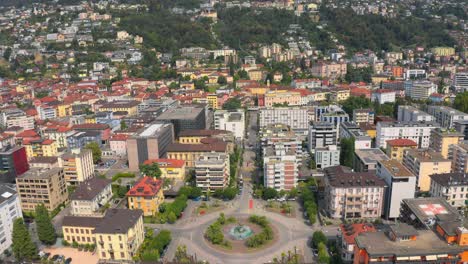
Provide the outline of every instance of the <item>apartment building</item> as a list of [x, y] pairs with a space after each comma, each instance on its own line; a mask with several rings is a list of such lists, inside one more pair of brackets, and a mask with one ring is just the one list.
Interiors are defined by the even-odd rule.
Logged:
[[461, 143], [457, 145], [451, 145], [450, 147], [449, 154], [449, 158], [452, 162], [452, 168], [453, 172], [466, 173], [468, 173], [468, 145], [464, 143]]
[[273, 108], [267, 108], [259, 110], [259, 122], [260, 128], [270, 125], [279, 124], [284, 124], [290, 126], [293, 131], [299, 136], [305, 136], [308, 134], [308, 130], [310, 121], [314, 120], [314, 113], [313, 108], [309, 107], [290, 107], [292, 108], [284, 107]]
[[112, 196], [112, 181], [108, 179], [105, 179], [97, 177], [94, 177], [80, 183], [79, 184], [76, 189], [70, 197], [71, 203], [71, 211], [72, 215], [79, 216], [89, 216], [102, 215], [104, 206], [111, 200]]
[[56, 141], [58, 149], [59, 148], [67, 148], [68, 146], [68, 138], [74, 134], [74, 132], [71, 128], [67, 127], [47, 127], [43, 132], [45, 138], [51, 139]]
[[16, 185], [23, 212], [31, 212], [35, 210], [35, 206], [42, 203], [50, 211], [52, 211], [64, 202], [68, 200], [68, 193], [63, 168], [57, 168], [45, 169], [33, 168], [16, 178]]
[[464, 91], [468, 91], [468, 71], [466, 72], [458, 72], [454, 74], [453, 81], [453, 85], [454, 85], [456, 90], [459, 91], [463, 92]]
[[129, 165], [129, 169], [132, 171], [138, 171], [140, 164], [149, 159], [156, 159], [165, 157], [169, 145], [174, 142], [174, 129], [172, 124], [168, 123], [152, 123], [139, 130], [136, 134], [130, 137], [127, 141], [127, 149]]
[[315, 111], [315, 120], [319, 121], [324, 122], [330, 123], [338, 127], [341, 123], [349, 121], [349, 116], [341, 107], [334, 105], [331, 105], [327, 106], [318, 106], [314, 107]]
[[378, 90], [374, 90], [371, 95], [371, 101], [376, 102], [377, 102], [380, 104], [390, 103], [394, 103], [396, 99], [396, 93], [394, 90], [386, 89], [376, 89]]
[[453, 122], [454, 124], [454, 129], [463, 134], [464, 136], [464, 140], [468, 140], [468, 120], [458, 120]]
[[376, 170], [377, 165], [378, 161], [384, 161], [389, 160], [389, 158], [381, 149], [377, 148], [371, 148], [367, 149], [356, 149], [353, 161], [353, 167], [356, 172], [366, 172]]
[[372, 137], [368, 136], [366, 132], [362, 131], [360, 126], [358, 124], [350, 122], [344, 122], [340, 124], [339, 131], [340, 139], [347, 138], [352, 138], [354, 141], [354, 148], [357, 149], [367, 149], [371, 148], [372, 144]]
[[433, 116], [434, 116], [436, 122], [438, 122], [441, 126], [441, 127], [449, 129], [454, 127], [454, 122], [457, 121], [461, 121], [468, 120], [468, 114], [464, 113], [460, 111], [449, 107], [444, 106], [430, 105], [432, 106], [428, 106], [428, 110], [427, 112]]
[[338, 133], [338, 128], [332, 124], [327, 122], [312, 122], [309, 127], [308, 141], [309, 145], [308, 146], [310, 152], [314, 152], [315, 148], [325, 147], [329, 145], [337, 145]]
[[424, 192], [428, 192], [430, 189], [430, 184], [431, 182], [430, 175], [434, 174], [447, 173], [451, 172], [451, 161], [443, 158], [441, 154], [436, 152], [425, 150], [415, 149], [405, 150], [403, 161], [403, 165], [407, 168], [413, 173], [417, 176], [417, 186], [419, 191]]
[[144, 164], [149, 165], [155, 162], [157, 163], [161, 171], [161, 178], [170, 180], [174, 180], [180, 182], [184, 181], [185, 177], [185, 162], [184, 160], [172, 159], [156, 159], [154, 160], [148, 160], [144, 162]]
[[343, 166], [336, 166], [324, 169], [325, 203], [325, 208], [327, 212], [332, 218], [351, 219], [371, 219], [378, 218], [382, 215], [384, 196], [386, 185], [384, 181], [376, 176], [374, 172], [369, 172], [359, 173], [351, 171], [351, 169]]
[[313, 157], [315, 161], [316, 167], [316, 168], [321, 169], [334, 166], [340, 165], [340, 149], [338, 146], [334, 145], [328, 145], [328, 146], [316, 148]]
[[278, 105], [297, 106], [302, 105], [302, 99], [301, 94], [302, 93], [293, 91], [285, 90], [270, 90], [265, 93], [264, 98], [264, 106], [267, 107], [273, 107]]
[[404, 152], [409, 149], [417, 149], [417, 143], [412, 140], [408, 139], [394, 139], [392, 140], [388, 140], [387, 142], [386, 153], [389, 158], [393, 160], [396, 160], [400, 162], [403, 160]]
[[374, 124], [375, 113], [374, 109], [368, 108], [366, 109], [354, 109], [353, 112], [353, 122], [359, 125], [359, 124], [364, 123]]
[[153, 177], [145, 176], [137, 181], [133, 186], [127, 193], [126, 195], [128, 202], [128, 207], [133, 210], [136, 209], [142, 210], [144, 216], [151, 216], [159, 212], [159, 206], [164, 202], [163, 189], [163, 180], [154, 178]]
[[23, 142], [23, 143], [26, 148], [26, 152], [29, 160], [30, 159], [34, 157], [51, 156], [57, 156], [58, 151], [57, 150], [57, 146], [56, 141], [49, 139], [35, 139], [27, 142]]
[[128, 116], [133, 116], [138, 114], [138, 105], [141, 103], [138, 101], [111, 101], [113, 102], [108, 102], [103, 104], [99, 107], [99, 111], [102, 112], [107, 112], [105, 111], [114, 112], [126, 112], [127, 117]]
[[430, 193], [432, 197], [440, 197], [445, 198], [448, 203], [459, 210], [463, 210], [466, 206], [466, 201], [468, 198], [468, 178], [466, 173], [461, 173], [458, 172], [454, 173], [450, 173], [434, 174], [430, 176], [431, 180]]
[[409, 97], [414, 100], [425, 100], [429, 98], [429, 96], [433, 94], [433, 93], [437, 93], [437, 85], [433, 83], [430, 81], [422, 80], [418, 80], [420, 81], [407, 81], [404, 83], [405, 91], [405, 95]]
[[223, 189], [227, 187], [229, 183], [230, 175], [230, 163], [229, 156], [224, 153], [203, 153], [198, 159], [195, 163], [196, 186], [200, 188], [204, 191], [213, 191], [219, 189]]
[[265, 148], [264, 149], [264, 155], [263, 159], [264, 169], [264, 186], [268, 188], [273, 188], [278, 191], [282, 190], [286, 190], [288, 191], [297, 186], [298, 174], [298, 158], [296, 154], [293, 150], [288, 150], [284, 151], [270, 146]]
[[97, 254], [100, 260], [104, 263], [130, 263], [132, 262], [144, 240], [143, 213], [141, 210], [118, 209], [109, 209], [103, 217], [93, 217], [65, 216], [63, 220], [62, 228], [64, 240], [71, 244], [75, 242], [79, 244], [97, 244]]
[[91, 150], [87, 149], [72, 149], [72, 150], [61, 155], [58, 159], [59, 166], [63, 168], [65, 173], [65, 177], [67, 184], [72, 185], [76, 185], [80, 183], [89, 179], [94, 176], [94, 167], [92, 154]]
[[351, 263], [354, 259], [354, 253], [356, 244], [355, 239], [359, 234], [369, 232], [376, 232], [375, 228], [372, 224], [368, 223], [360, 224], [359, 222], [354, 224], [341, 224], [339, 228], [340, 234], [339, 234], [341, 241], [341, 248], [340, 248], [342, 260], [347, 263]]
[[262, 128], [259, 133], [260, 141], [261, 146], [263, 150], [268, 147], [273, 147], [278, 150], [285, 151], [292, 150], [298, 157], [302, 155], [302, 142], [299, 138], [289, 126], [282, 124], [276, 124], [272, 125], [268, 125]]
[[403, 199], [411, 198], [415, 198], [416, 182], [416, 176], [411, 172], [397, 160], [382, 160], [377, 163], [376, 174], [377, 176], [385, 181], [387, 188], [385, 195], [385, 200], [383, 214], [386, 219], [397, 219], [400, 213], [400, 206]]
[[428, 122], [435, 121], [435, 118], [431, 115], [413, 106], [409, 105], [399, 105], [398, 108], [397, 120], [403, 122], [419, 122], [424, 121]]
[[242, 108], [237, 110], [216, 110], [214, 114], [214, 128], [217, 130], [224, 130], [232, 132], [237, 140], [243, 140], [245, 132], [245, 112]]
[[418, 148], [428, 148], [430, 144], [431, 131], [436, 128], [440, 127], [438, 123], [434, 122], [378, 122], [376, 128], [376, 147], [386, 148], [388, 140], [399, 139], [408, 139], [412, 140], [418, 144]]
[[13, 223], [16, 218], [22, 218], [22, 214], [19, 197], [13, 185], [5, 184], [1, 184], [0, 187], [0, 244], [0, 251], [4, 252], [9, 249], [12, 244]]
[[343, 62], [333, 62], [329, 63], [323, 62], [319, 62], [314, 64], [313, 64], [311, 68], [311, 74], [318, 77], [325, 78], [329, 78], [333, 79], [346, 75], [347, 71], [347, 64]]
[[431, 131], [431, 134], [430, 149], [441, 153], [443, 157], [447, 159], [449, 155], [449, 149], [451, 145], [456, 145], [460, 142], [463, 141], [463, 134], [460, 133], [455, 130], [449, 130], [440, 128], [436, 128]]
[[0, 116], [0, 124], [4, 127], [10, 127], [17, 126], [22, 128], [25, 130], [32, 130], [36, 127], [35, 126], [34, 116], [27, 116], [25, 112], [23, 110], [19, 109], [5, 109], [1, 111]]

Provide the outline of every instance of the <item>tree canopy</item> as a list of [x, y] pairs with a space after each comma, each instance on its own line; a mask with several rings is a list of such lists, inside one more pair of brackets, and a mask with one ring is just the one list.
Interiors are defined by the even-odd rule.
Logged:
[[90, 149], [92, 153], [93, 158], [93, 162], [96, 164], [97, 163], [101, 160], [102, 154], [102, 152], [98, 143], [96, 142], [89, 142], [85, 147], [86, 149]]
[[464, 92], [462, 93], [458, 93], [454, 101], [454, 108], [465, 113], [468, 113], [468, 92]]
[[155, 178], [160, 178], [162, 173], [157, 162], [154, 162], [150, 164], [140, 164], [139, 168], [141, 173], [146, 176], [152, 177]]
[[233, 97], [234, 98], [229, 98], [223, 105], [223, 109], [228, 110], [233, 110], [241, 108], [242, 106], [240, 99]]
[[53, 245], [56, 241], [56, 235], [54, 227], [51, 221], [51, 219], [49, 213], [47, 209], [43, 204], [40, 204], [36, 206], [35, 211], [35, 218], [37, 226], [37, 232], [39, 240], [48, 245]]
[[26, 226], [22, 218], [16, 218], [13, 224], [12, 243], [12, 247], [13, 253], [17, 261], [30, 260], [34, 260], [37, 256], [37, 247], [33, 242], [28, 231]]

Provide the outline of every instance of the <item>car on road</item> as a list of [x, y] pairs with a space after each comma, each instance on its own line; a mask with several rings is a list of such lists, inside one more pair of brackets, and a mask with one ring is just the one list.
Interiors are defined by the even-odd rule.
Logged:
[[64, 263], [66, 264], [70, 264], [72, 262], [72, 258], [67, 258]]

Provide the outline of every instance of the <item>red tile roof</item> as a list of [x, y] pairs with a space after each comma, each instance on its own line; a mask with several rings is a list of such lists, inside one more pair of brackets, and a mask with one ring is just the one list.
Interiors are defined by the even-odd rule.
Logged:
[[163, 181], [160, 179], [153, 178], [153, 177], [146, 176], [141, 179], [128, 191], [126, 195], [135, 197], [138, 196], [151, 197], [157, 195], [158, 193], [162, 187]]
[[24, 131], [16, 135], [17, 138], [34, 137], [38, 137], [39, 135], [33, 130], [24, 130]]
[[392, 146], [402, 146], [400, 147], [407, 146], [417, 146], [417, 143], [412, 140], [408, 139], [392, 139], [394, 140], [389, 140], [388, 139], [387, 144], [390, 144]]
[[174, 159], [152, 159], [144, 161], [144, 164], [148, 165], [154, 163], [154, 162], [158, 163], [158, 164], [160, 168], [181, 168], [185, 165], [185, 161], [184, 160]]

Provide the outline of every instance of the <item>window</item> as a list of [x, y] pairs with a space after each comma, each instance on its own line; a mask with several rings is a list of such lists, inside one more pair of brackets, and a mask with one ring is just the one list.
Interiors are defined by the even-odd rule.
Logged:
[[124, 244], [120, 243], [120, 249], [123, 249], [123, 245]]
[[65, 228], [65, 232], [68, 232], [68, 228]]
[[125, 255], [122, 251], [120, 254], [121, 258], [125, 258]]
[[119, 237], [119, 241], [122, 241], [122, 238], [120, 234]]
[[105, 258], [106, 258], [106, 253], [104, 252], [102, 252], [102, 257]]

